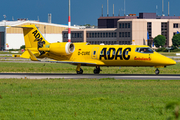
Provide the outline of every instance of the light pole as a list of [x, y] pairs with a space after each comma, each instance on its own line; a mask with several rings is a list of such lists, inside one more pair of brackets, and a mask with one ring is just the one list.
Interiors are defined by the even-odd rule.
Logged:
[[70, 10], [70, 0], [69, 1], [69, 10], [68, 23], [68, 42], [71, 42], [71, 29], [70, 26], [71, 28], [71, 23]]
[[6, 17], [8, 16], [4, 15], [3, 14], [4, 17], [5, 25], [6, 27]]
[[[4, 50], [6, 46], [6, 17], [8, 16], [4, 15], [3, 14], [4, 18]], [[2, 49], [3, 51], [3, 48]]]

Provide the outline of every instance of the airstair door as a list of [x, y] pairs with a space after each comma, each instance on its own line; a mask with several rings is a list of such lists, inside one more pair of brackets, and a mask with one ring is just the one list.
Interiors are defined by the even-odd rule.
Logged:
[[92, 59], [97, 59], [98, 55], [98, 47], [94, 47], [96, 48], [93, 48], [92, 53], [91, 57], [92, 55]]

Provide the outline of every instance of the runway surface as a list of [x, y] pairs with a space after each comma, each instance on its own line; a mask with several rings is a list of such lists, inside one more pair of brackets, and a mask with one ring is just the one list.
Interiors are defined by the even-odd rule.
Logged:
[[143, 80], [155, 79], [164, 80], [180, 80], [180, 74], [162, 74], [158, 75], [150, 74], [101, 74], [97, 75], [93, 74], [84, 74], [80, 75], [74, 74], [67, 74], [51, 73], [0, 73], [0, 78], [16, 78], [21, 79], [19, 78], [28, 79], [43, 79], [58, 78], [71, 79], [75, 79], [92, 78], [100, 79], [103, 78], [107, 78], [122, 79], [126, 79]]

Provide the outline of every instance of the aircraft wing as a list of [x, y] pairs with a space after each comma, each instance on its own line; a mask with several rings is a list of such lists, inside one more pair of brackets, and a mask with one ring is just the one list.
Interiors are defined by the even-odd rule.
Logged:
[[[34, 57], [31, 57], [31, 60], [34, 61], [44, 62], [55, 63], [60, 63], [73, 64], [85, 64], [94, 65], [98, 64], [95, 62], [91, 62], [85, 61], [87, 62], [79, 61], [62, 61], [50, 60], [48, 61], [40, 60], [36, 58], [34, 60]], [[33, 59], [32, 60], [32, 58], [33, 58]]]
[[[62, 63], [75, 64], [87, 64], [96, 65], [98, 63], [93, 62], [89, 62], [75, 61], [59, 61], [51, 60], [46, 62], [58, 63]], [[44, 62], [46, 61], [41, 61]]]
[[67, 61], [62, 61], [52, 60], [46, 61], [37, 59], [35, 55], [28, 49], [27, 50], [30, 56], [30, 59], [33, 61], [46, 62], [57, 63], [61, 63], [74, 64], [85, 64], [94, 65], [99, 64], [103, 65], [104, 63], [100, 61], [96, 60], [92, 61], [86, 61], [88, 60], [85, 61], [81, 60]]

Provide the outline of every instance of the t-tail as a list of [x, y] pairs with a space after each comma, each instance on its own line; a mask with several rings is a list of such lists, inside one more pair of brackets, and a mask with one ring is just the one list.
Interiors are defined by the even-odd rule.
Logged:
[[38, 49], [44, 48], [50, 44], [49, 42], [45, 40], [45, 39], [41, 33], [36, 26], [37, 25], [25, 25], [20, 27], [23, 28], [24, 39], [25, 43], [26, 51], [20, 56], [23, 58], [30, 58], [30, 54], [29, 51], [31, 51], [35, 56], [39, 56], [45, 53], [43, 52], [45, 51], [41, 51]]
[[[67, 59], [67, 55], [68, 56], [72, 56], [70, 55], [75, 51], [75, 47], [73, 43], [69, 42], [64, 42], [50, 43], [47, 41], [45, 39], [41, 33], [35, 25], [25, 25], [20, 27], [20, 28], [24, 28], [23, 29], [26, 51], [19, 57], [26, 58], [31, 58], [31, 60], [35, 61], [39, 60], [37, 58], [51, 57], [49, 58], [53, 59], [57, 59], [57, 57], [61, 55], [61, 59]], [[62, 57], [62, 56], [66, 56], [66, 57]]]

